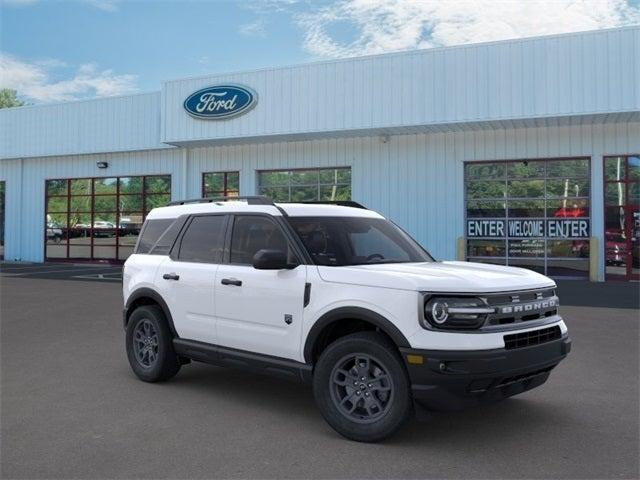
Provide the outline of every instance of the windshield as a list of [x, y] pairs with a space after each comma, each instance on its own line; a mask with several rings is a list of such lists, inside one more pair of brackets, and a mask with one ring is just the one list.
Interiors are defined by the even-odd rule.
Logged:
[[288, 217], [289, 221], [301, 239], [309, 254], [317, 265], [334, 266], [362, 265], [388, 263], [430, 262], [434, 260], [424, 249], [393, 223], [385, 219], [377, 218], [349, 217]]

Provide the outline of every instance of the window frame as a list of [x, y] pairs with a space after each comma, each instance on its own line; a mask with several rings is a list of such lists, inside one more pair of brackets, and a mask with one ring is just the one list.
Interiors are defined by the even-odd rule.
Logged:
[[[312, 167], [302, 167], [278, 169], [272, 169], [256, 170], [256, 192], [260, 195], [264, 195], [261, 190], [263, 188], [288, 188], [288, 198], [286, 201], [274, 200], [280, 203], [292, 203], [291, 196], [292, 187], [317, 187], [317, 197], [313, 201], [321, 201], [320, 194], [321, 187], [326, 186], [349, 187], [351, 190], [350, 198], [347, 200], [352, 200], [353, 176], [353, 168], [349, 165], [344, 165], [340, 166]], [[320, 172], [330, 170], [349, 170], [351, 180], [347, 183], [335, 182], [337, 183], [324, 183], [320, 182]], [[296, 184], [292, 185], [291, 180], [291, 173], [305, 171], [313, 171], [318, 173], [318, 182], [314, 184]], [[265, 186], [260, 183], [261, 175], [266, 173], [287, 173], [288, 179], [287, 184], [281, 184]]]
[[[171, 201], [172, 175], [168, 173], [156, 173], [158, 174], [89, 176], [83, 177], [53, 177], [44, 179], [44, 186], [43, 257], [45, 261], [68, 262], [93, 262], [97, 261], [118, 264], [122, 264], [127, 259], [120, 259], [120, 249], [132, 247], [131, 255], [135, 252], [139, 237], [142, 233], [142, 226], [134, 245], [121, 245], [120, 240], [122, 238], [120, 224], [123, 214], [140, 214], [143, 226], [150, 209], [147, 204], [148, 196], [167, 195]], [[47, 257], [47, 239], [48, 221], [46, 217], [50, 214], [64, 215], [66, 224], [62, 227], [64, 241], [65, 257]], [[96, 245], [95, 241], [97, 229], [93, 227], [97, 221], [96, 215], [113, 215], [115, 219], [115, 226], [112, 230], [114, 234], [110, 243]], [[84, 230], [90, 240], [87, 244], [75, 243], [68, 234], [75, 229], [69, 226], [72, 214], [89, 216], [89, 226], [78, 230]], [[141, 179], [141, 191], [136, 193], [121, 193], [121, 179]], [[153, 178], [165, 177], [168, 181], [168, 190], [163, 190], [159, 192], [147, 192], [147, 182]], [[120, 199], [124, 197], [134, 197], [141, 196], [140, 210], [120, 210]], [[114, 196], [116, 200], [115, 210], [97, 211], [95, 207], [96, 199]], [[115, 192], [106, 192], [96, 193], [96, 183], [108, 179], [115, 179]], [[53, 198], [63, 199], [66, 206], [64, 210], [59, 212], [49, 212], [48, 201]], [[70, 184], [74, 181], [89, 181], [88, 191], [73, 195]], [[72, 199], [88, 197], [89, 204], [86, 209], [76, 211], [72, 210]], [[65, 188], [65, 193], [49, 194], [48, 189], [49, 182], [64, 182]], [[95, 246], [114, 248], [114, 255], [109, 257], [95, 256]], [[72, 247], [84, 247], [88, 248], [89, 255], [85, 257], [76, 257], [70, 256]]]
[[[489, 220], [504, 220], [506, 225], [510, 219], [541, 219], [545, 221], [555, 218], [549, 216], [548, 211], [550, 202], [560, 201], [563, 197], [547, 196], [547, 182], [557, 177], [550, 177], [547, 168], [548, 162], [571, 161], [582, 160], [587, 162], [587, 169], [585, 175], [572, 175], [565, 178], [573, 180], [588, 180], [589, 194], [569, 198], [588, 201], [587, 216], [571, 217], [578, 219], [589, 219], [589, 234], [593, 236], [593, 216], [594, 184], [592, 176], [592, 170], [593, 160], [591, 156], [556, 157], [524, 158], [483, 160], [479, 161], [471, 160], [463, 162], [463, 203], [464, 215], [462, 228], [464, 241], [464, 258], [468, 261], [474, 261], [507, 266], [518, 266], [528, 260], [533, 264], [541, 261], [543, 273], [547, 274], [551, 262], [559, 260], [578, 263], [591, 258], [573, 257], [554, 257], [549, 255], [548, 245], [550, 241], [558, 240], [581, 241], [589, 242], [590, 237], [570, 238], [549, 238], [548, 236], [524, 238], [509, 237], [507, 233], [504, 237], [476, 237], [468, 238], [467, 233], [467, 223], [468, 219]], [[544, 180], [544, 195], [540, 197], [512, 197], [508, 195], [509, 182], [514, 181], [527, 181]], [[474, 198], [469, 196], [467, 192], [467, 182], [504, 182], [504, 196], [499, 198], [493, 197]], [[504, 202], [504, 216], [468, 217], [468, 201]], [[539, 256], [509, 256], [510, 242], [520, 240], [543, 240], [543, 254]], [[504, 256], [489, 256], [469, 255], [469, 242], [474, 240], [481, 241], [499, 241], [504, 243]], [[544, 216], [523, 217], [509, 215], [510, 203], [517, 202], [540, 201], [544, 202]], [[509, 175], [509, 165], [524, 162], [544, 162], [545, 168], [544, 175], [539, 175], [528, 177], [514, 177]], [[485, 179], [474, 177], [467, 178], [466, 173], [467, 165], [499, 164], [504, 165], [504, 173], [499, 177], [492, 176]], [[587, 269], [586, 276], [568, 275], [554, 276], [555, 278], [570, 279], [581, 279], [588, 278], [589, 274]]]
[[283, 223], [278, 221], [275, 216], [264, 213], [256, 212], [233, 213], [228, 224], [226, 240], [226, 246], [223, 257], [223, 263], [232, 266], [248, 266], [253, 267], [252, 263], [241, 263], [231, 262], [231, 248], [234, 230], [237, 217], [249, 216], [256, 217], [266, 218], [274, 224], [281, 232], [285, 238], [295, 257], [297, 265], [306, 264], [301, 260], [301, 256], [296, 242], [292, 241], [291, 235], [287, 228], [284, 228]]
[[[223, 197], [229, 197], [229, 191], [235, 192], [237, 194], [234, 196], [240, 196], [240, 174], [240, 170], [229, 170], [227, 171], [212, 171], [202, 172], [201, 177], [201, 193], [203, 198], [214, 197], [220, 196]], [[209, 194], [206, 186], [205, 177], [210, 174], [224, 174], [224, 187], [222, 191], [216, 190], [209, 190], [209, 192], [221, 192], [223, 195], [213, 195]], [[227, 188], [228, 182], [228, 174], [238, 174], [238, 190], [230, 190]]]
[[[602, 181], [603, 185], [602, 210], [603, 242], [599, 252], [604, 260], [604, 277], [605, 281], [629, 281], [640, 280], [640, 275], [633, 273], [633, 265], [626, 265], [624, 275], [617, 275], [613, 273], [608, 273], [606, 261], [607, 249], [607, 208], [623, 208], [625, 211], [625, 215], [632, 206], [629, 197], [631, 183], [640, 185], [640, 179], [636, 180], [630, 178], [630, 157], [640, 157], [640, 153], [629, 153], [627, 154], [613, 154], [603, 155], [602, 160]], [[607, 205], [607, 186], [619, 183], [625, 186], [625, 203], [623, 206]], [[615, 158], [624, 158], [624, 178], [620, 180], [612, 180], [606, 178], [606, 168], [607, 160]], [[627, 248], [631, 247], [631, 238], [626, 241]], [[631, 253], [630, 257], [632, 262], [633, 258]]]
[[[215, 212], [211, 213], [205, 213], [188, 215], [183, 224], [178, 235], [171, 248], [168, 255], [172, 261], [176, 262], [200, 264], [219, 265], [224, 263], [226, 245], [230, 221], [230, 214], [227, 212]], [[184, 237], [196, 217], [218, 217], [220, 216], [225, 217], [224, 227], [224, 232], [222, 238], [222, 254], [220, 262], [216, 263], [207, 261], [185, 260], [180, 258], [180, 253]]]

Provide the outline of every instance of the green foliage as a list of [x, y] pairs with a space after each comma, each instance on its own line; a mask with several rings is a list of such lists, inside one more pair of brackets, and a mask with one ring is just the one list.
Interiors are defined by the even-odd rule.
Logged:
[[0, 89], [0, 108], [7, 108], [23, 106], [25, 103], [17, 98], [17, 94], [16, 90], [4, 88], [5, 89]]

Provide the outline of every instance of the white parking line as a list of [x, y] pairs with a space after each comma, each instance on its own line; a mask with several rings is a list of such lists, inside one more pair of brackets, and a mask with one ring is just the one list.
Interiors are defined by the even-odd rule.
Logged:
[[93, 275], [83, 275], [73, 276], [70, 278], [85, 279], [95, 280], [110, 281], [118, 281], [122, 278], [121, 275], [116, 277], [107, 277], [107, 275], [120, 275], [118, 274], [95, 274]]

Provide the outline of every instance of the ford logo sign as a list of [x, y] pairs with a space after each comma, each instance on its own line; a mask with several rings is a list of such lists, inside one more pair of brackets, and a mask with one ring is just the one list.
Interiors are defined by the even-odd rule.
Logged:
[[254, 107], [257, 102], [257, 94], [252, 90], [247, 87], [236, 85], [220, 85], [205, 88], [197, 91], [189, 96], [184, 102], [184, 107], [188, 114], [194, 117], [204, 119], [225, 119], [242, 114]]

